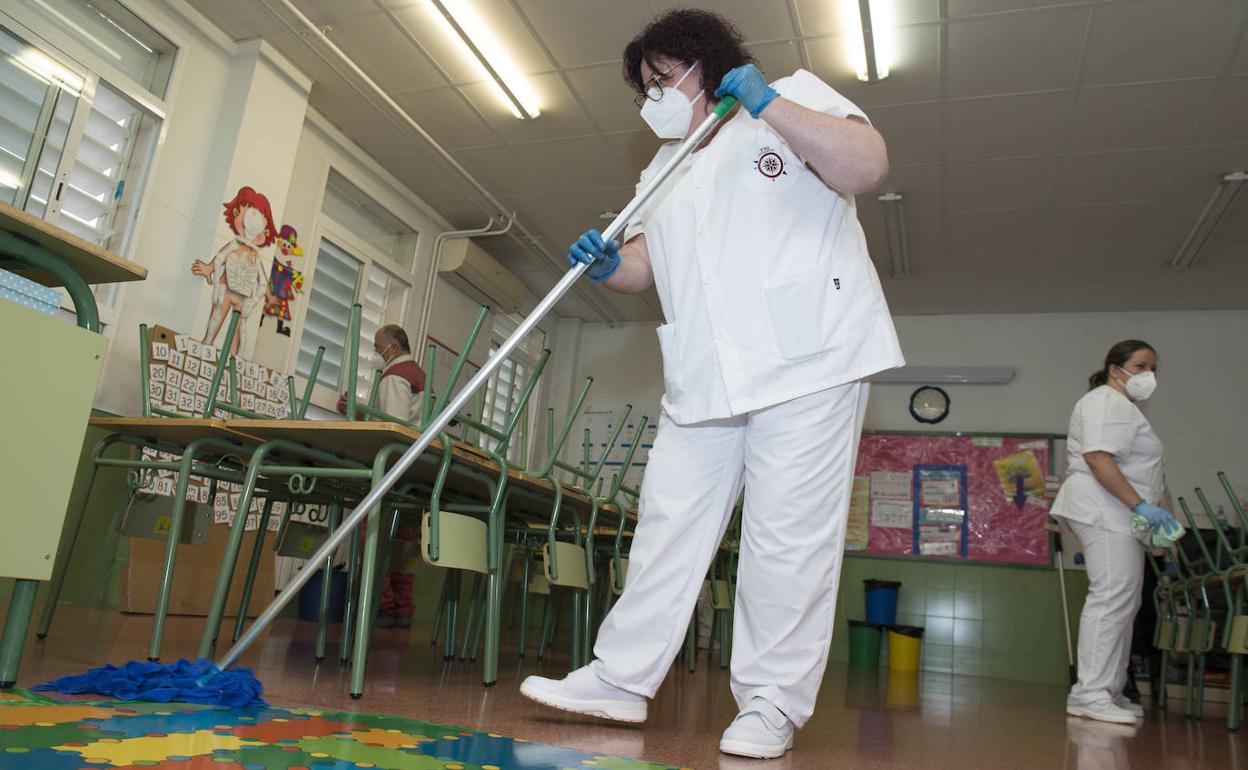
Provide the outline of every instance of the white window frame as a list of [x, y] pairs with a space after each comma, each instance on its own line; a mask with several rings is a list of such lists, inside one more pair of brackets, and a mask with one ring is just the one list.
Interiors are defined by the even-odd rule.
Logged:
[[[407, 293], [399, 315], [405, 325], [413, 304], [413, 291], [417, 277], [413, 271], [405, 268], [394, 259], [372, 246], [326, 214], [320, 213], [316, 222], [310, 249], [304, 252], [312, 257], [305, 274], [307, 300], [297, 303], [294, 321], [299, 333], [290, 347], [285, 370], [294, 373], [296, 369], [304, 331], [304, 324], [311, 297], [311, 287], [315, 282], [316, 260], [320, 252], [322, 238], [326, 239], [362, 263], [355, 301], [362, 302], [371, 270], [382, 269], [407, 287]], [[335, 412], [342, 382], [335, 389], [319, 384], [313, 386], [311, 404]], [[306, 378], [295, 374], [299, 388], [306, 387]], [[361, 360], [372, 351], [361, 346]], [[361, 372], [360, 383], [367, 382], [367, 372]]]
[[[143, 20], [177, 46], [164, 99], [159, 98], [27, 6], [15, 3], [0, 12], [0, 24], [85, 80], [53, 183], [53, 189], [67, 180], [77, 158], [78, 144], [100, 80], [149, 113], [160, 123], [144, 162], [145, 174], [133, 193], [140, 204], [133, 206], [124, 225], [125, 236], [115, 254], [130, 259], [135, 240], [148, 206], [140, 205], [149, 183], [155, 172], [168, 127], [169, 106], [176, 89], [185, 42], [149, 20]], [[124, 284], [93, 286], [103, 332], [110, 337], [120, 315], [126, 288]], [[55, 226], [61, 211], [51, 201], [43, 220]], [[62, 311], [73, 317], [73, 304], [63, 291]]]
[[[537, 367], [545, 341], [545, 331], [536, 327], [525, 340], [513, 350], [508, 359], [524, 368], [524, 379], [511, 383], [512, 391], [509, 395], [509, 409], [515, 405], [523, 391], [524, 384]], [[536, 411], [541, 399], [542, 381], [539, 379], [526, 406], [528, 429], [527, 445], [523, 447], [523, 454], [531, 467], [540, 414]], [[496, 317], [493, 327], [489, 355], [493, 356], [522, 320], [519, 315]], [[480, 422], [493, 428], [495, 406], [494, 393], [498, 386], [498, 380], [503, 368], [502, 364], [487, 381]], [[521, 456], [523, 436], [523, 422], [512, 437], [507, 459], [514, 462]], [[493, 448], [496, 443], [491, 437], [483, 435], [480, 442], [482, 446]], [[501, 430], [505, 425], [495, 429]]]

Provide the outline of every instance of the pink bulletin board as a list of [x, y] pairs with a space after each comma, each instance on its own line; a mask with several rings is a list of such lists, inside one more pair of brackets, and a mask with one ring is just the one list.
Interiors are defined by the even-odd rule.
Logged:
[[[893, 434], [863, 432], [856, 465], [856, 504], [851, 507], [850, 537], [846, 549], [879, 554], [936, 556], [942, 558], [1039, 565], [1050, 565], [1049, 541], [1045, 526], [1048, 516], [1047, 504], [1038, 496], [1044, 487], [1044, 476], [1050, 472], [1052, 436], [990, 435]], [[965, 467], [965, 489], [960, 489], [966, 510], [961, 526], [964, 531], [960, 540], [945, 532], [946, 546], [926, 542], [920, 547], [920, 529], [924, 538], [934, 537], [930, 527], [920, 527], [928, 511], [919, 507], [920, 488], [918, 466]], [[956, 496], [948, 503], [953, 521], [958, 521]]]

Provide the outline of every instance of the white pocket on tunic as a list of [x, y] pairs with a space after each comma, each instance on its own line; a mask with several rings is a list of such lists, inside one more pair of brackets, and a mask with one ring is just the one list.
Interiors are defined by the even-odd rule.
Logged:
[[837, 346], [844, 331], [845, 308], [828, 267], [820, 267], [785, 276], [783, 283], [764, 288], [767, 308], [777, 347], [784, 358], [791, 360], [807, 358]]
[[666, 396], [669, 402], [674, 405], [681, 403], [685, 396], [685, 390], [678, 374], [681, 368], [681, 360], [679, 342], [676, 336], [676, 327], [674, 323], [658, 326], [656, 331], [659, 339], [663, 364], [664, 380]]

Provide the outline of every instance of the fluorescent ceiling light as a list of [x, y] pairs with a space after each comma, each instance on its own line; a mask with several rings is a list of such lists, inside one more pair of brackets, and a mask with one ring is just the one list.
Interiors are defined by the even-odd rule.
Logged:
[[500, 97], [516, 117], [522, 119], [532, 119], [540, 116], [540, 107], [536, 95], [489, 28], [474, 11], [466, 0], [431, 0], [433, 5], [446, 21], [456, 36], [466, 47], [495, 85]]
[[1013, 380], [1015, 373], [1014, 367], [1006, 366], [904, 366], [899, 368], [883, 371], [873, 375], [869, 379], [874, 383], [903, 384], [1005, 384]]
[[1209, 200], [1193, 228], [1171, 262], [1171, 267], [1176, 270], [1185, 270], [1193, 265], [1211, 236], [1216, 230], [1248, 177], [1248, 172], [1234, 172], [1224, 175], [1222, 181]]
[[891, 276], [896, 279], [908, 278], [910, 273], [902, 193], [884, 193], [878, 197], [883, 209], [886, 234], [890, 256]]
[[860, 81], [875, 83], [889, 76], [895, 60], [895, 21], [893, 0], [841, 0], [844, 17], [849, 22], [846, 26], [846, 37], [849, 43], [849, 56]]

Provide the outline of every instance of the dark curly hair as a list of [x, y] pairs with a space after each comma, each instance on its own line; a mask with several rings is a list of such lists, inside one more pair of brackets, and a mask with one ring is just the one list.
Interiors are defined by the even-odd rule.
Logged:
[[654, 57], [661, 56], [679, 60], [686, 63], [698, 62], [705, 97], [713, 102], [715, 91], [725, 74], [736, 67], [755, 61], [744, 45], [743, 36], [735, 26], [721, 15], [706, 10], [678, 9], [666, 13], [651, 22], [626, 47], [623, 54], [624, 80], [639, 94], [646, 88], [641, 66], [643, 61], [656, 73], [660, 68], [654, 65]]

